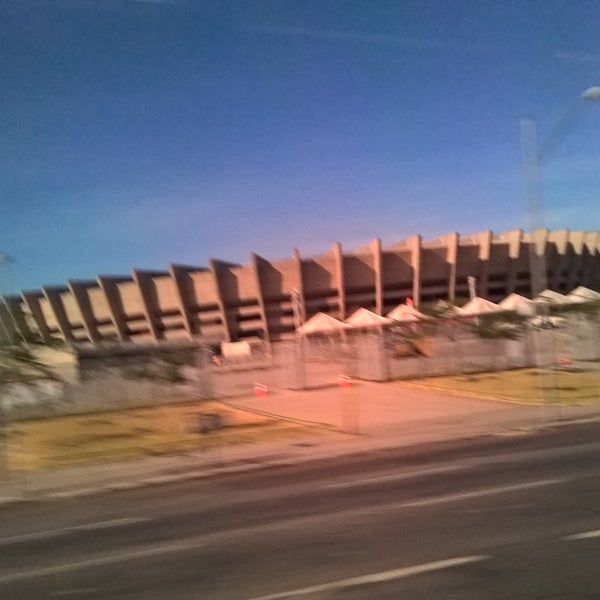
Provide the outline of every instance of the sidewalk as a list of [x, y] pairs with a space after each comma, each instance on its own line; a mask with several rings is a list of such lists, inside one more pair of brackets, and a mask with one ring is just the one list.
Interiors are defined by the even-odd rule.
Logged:
[[283, 415], [291, 420], [307, 424], [305, 436], [243, 445], [225, 446], [175, 455], [166, 455], [126, 461], [40, 471], [13, 473], [10, 481], [0, 487], [0, 506], [27, 501], [76, 497], [107, 491], [122, 490], [206, 477], [219, 473], [243, 472], [269, 465], [286, 465], [350, 454], [492, 435], [517, 435], [567, 422], [600, 419], [600, 404], [572, 407], [518, 405], [500, 401], [480, 399], [440, 393], [397, 382], [382, 384], [361, 382], [350, 388], [331, 388], [275, 394], [264, 397], [248, 397], [231, 401], [231, 405], [270, 415]]

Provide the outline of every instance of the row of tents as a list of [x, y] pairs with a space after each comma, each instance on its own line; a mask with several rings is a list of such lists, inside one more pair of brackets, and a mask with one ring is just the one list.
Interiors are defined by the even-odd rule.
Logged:
[[[462, 307], [447, 304], [445, 314], [451, 317], [462, 318], [477, 317], [493, 313], [514, 312], [522, 316], [535, 318], [540, 304], [551, 305], [559, 305], [576, 304], [600, 301], [600, 293], [581, 286], [566, 295], [547, 289], [532, 300], [518, 294], [513, 293], [499, 303], [495, 303], [480, 297], [474, 297]], [[323, 312], [317, 313], [298, 328], [297, 332], [301, 335], [324, 334], [332, 334], [354, 329], [382, 329], [397, 324], [411, 324], [431, 318], [419, 311], [409, 304], [400, 304], [385, 316], [379, 315], [365, 308], [360, 308], [344, 321], [339, 320]]]

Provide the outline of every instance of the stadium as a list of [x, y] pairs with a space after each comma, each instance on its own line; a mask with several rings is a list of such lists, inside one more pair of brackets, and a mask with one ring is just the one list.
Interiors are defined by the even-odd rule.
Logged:
[[72, 346], [93, 346], [111, 342], [148, 344], [166, 342], [174, 343], [192, 340], [215, 346], [223, 342], [256, 341], [271, 343], [291, 338], [300, 322], [321, 311], [342, 320], [361, 306], [382, 315], [409, 298], [417, 307], [442, 299], [457, 303], [469, 297], [468, 277], [476, 277], [478, 296], [497, 302], [514, 292], [526, 296], [532, 295], [532, 271], [542, 274], [545, 287], [564, 294], [580, 285], [595, 290], [600, 289], [600, 233], [538, 230], [532, 233], [514, 230], [498, 234], [488, 231], [463, 236], [455, 232], [426, 242], [419, 234], [384, 248], [378, 238], [355, 251], [345, 251], [338, 242], [324, 255], [304, 257], [296, 249], [290, 259], [270, 260], [252, 253], [249, 264], [234, 264], [210, 258], [207, 266], [170, 265], [166, 271], [133, 270], [130, 276], [99, 276], [88, 281], [69, 281], [64, 284], [5, 296], [0, 304], [0, 337], [4, 344], [20, 339], [47, 342], [58, 338]]

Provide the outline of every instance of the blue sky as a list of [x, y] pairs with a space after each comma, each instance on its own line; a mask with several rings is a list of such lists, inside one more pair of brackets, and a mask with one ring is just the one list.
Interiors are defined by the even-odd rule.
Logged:
[[[343, 1], [41, 0], [0, 0], [0, 250], [15, 257], [10, 276], [0, 273], [0, 291], [34, 288], [104, 274], [128, 274], [132, 268], [165, 269], [169, 262], [206, 266], [209, 256], [246, 263], [252, 251], [273, 259], [290, 257], [295, 246], [305, 255], [319, 254], [339, 240], [349, 251], [379, 236], [386, 245], [420, 232], [426, 239], [454, 231], [467, 234], [490, 228], [496, 232], [529, 227], [523, 196], [519, 118], [525, 114], [535, 115], [542, 141], [576, 104], [583, 89], [600, 84], [600, 4], [596, 1]], [[550, 229], [600, 230], [600, 106], [590, 105], [576, 117], [543, 169], [544, 221]]]

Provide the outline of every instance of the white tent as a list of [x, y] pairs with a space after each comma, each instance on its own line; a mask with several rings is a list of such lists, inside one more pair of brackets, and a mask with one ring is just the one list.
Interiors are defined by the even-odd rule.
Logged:
[[559, 293], [549, 289], [547, 289], [537, 295], [534, 301], [540, 303], [545, 303], [557, 305], [570, 303], [572, 301], [567, 296]]
[[388, 318], [401, 323], [412, 323], [424, 319], [428, 317], [413, 307], [404, 304], [400, 304], [389, 312], [387, 316]]
[[350, 327], [341, 321], [320, 311], [299, 327], [297, 328], [297, 332], [302, 335], [321, 334], [332, 334], [344, 332]]
[[469, 316], [474, 316], [498, 312], [502, 312], [504, 310], [499, 305], [480, 297], [475, 297], [464, 305], [462, 308], [462, 314]]
[[358, 308], [351, 316], [346, 319], [345, 323], [354, 329], [369, 328], [381, 328], [393, 324], [393, 320], [389, 318], [377, 314], [365, 308]]
[[579, 286], [568, 294], [567, 297], [571, 302], [580, 303], [597, 301], [600, 300], [600, 293], [597, 292], [583, 286]]
[[536, 306], [534, 301], [515, 293], [512, 293], [501, 301], [499, 305], [502, 309], [515, 312], [520, 315], [525, 316], [535, 316], [536, 312]]

